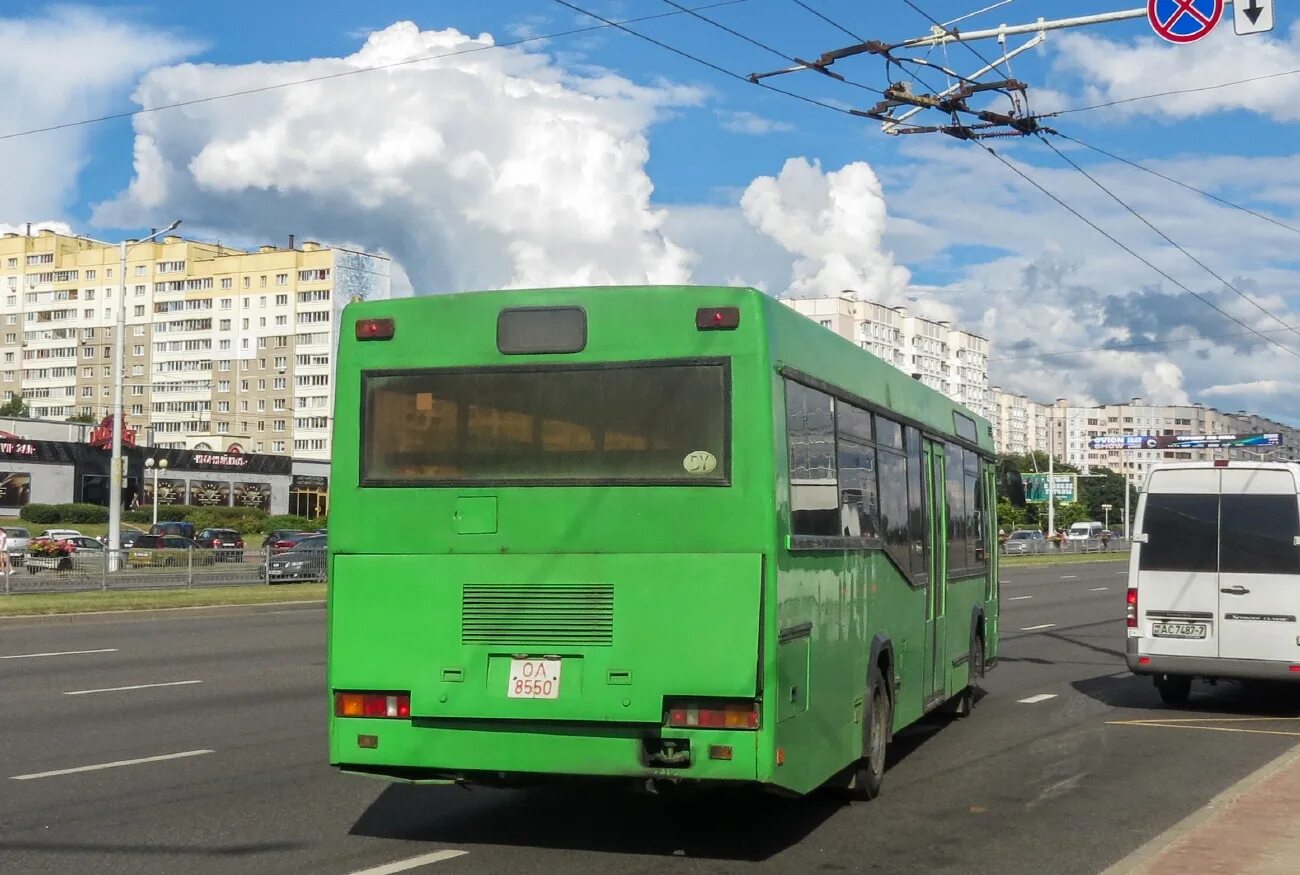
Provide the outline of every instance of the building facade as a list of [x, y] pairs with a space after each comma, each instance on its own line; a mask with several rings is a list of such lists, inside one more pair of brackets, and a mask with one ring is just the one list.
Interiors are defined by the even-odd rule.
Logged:
[[162, 448], [273, 454], [309, 459], [328, 459], [337, 328], [342, 307], [355, 297], [370, 299], [389, 295], [389, 261], [384, 257], [306, 242], [248, 252], [171, 236], [149, 243], [129, 243], [126, 276], [119, 275], [119, 246], [42, 229], [34, 234], [7, 234], [0, 238], [0, 399], [23, 398], [36, 419], [101, 418], [113, 411], [113, 332], [119, 307], [126, 308], [124, 420]]
[[851, 291], [838, 296], [813, 298], [783, 298], [784, 303], [830, 330], [850, 340], [895, 367], [914, 376], [928, 386], [965, 405], [977, 414], [992, 420], [997, 415], [988, 378], [989, 343], [986, 338], [954, 327], [950, 322], [929, 320], [912, 314], [904, 307], [892, 307], [859, 298]]
[[1006, 392], [998, 387], [992, 387], [991, 392], [994, 402], [994, 414], [991, 419], [993, 425], [995, 442], [998, 452], [1023, 455], [1035, 452], [1049, 452], [1049, 431], [1052, 418], [1052, 407], [1033, 401], [1024, 395]]

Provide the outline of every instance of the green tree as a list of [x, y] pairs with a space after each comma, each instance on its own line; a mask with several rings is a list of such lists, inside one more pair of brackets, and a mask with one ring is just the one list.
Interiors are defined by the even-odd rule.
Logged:
[[16, 396], [0, 406], [0, 416], [9, 417], [27, 417], [29, 414], [28, 406], [25, 401], [21, 396]]

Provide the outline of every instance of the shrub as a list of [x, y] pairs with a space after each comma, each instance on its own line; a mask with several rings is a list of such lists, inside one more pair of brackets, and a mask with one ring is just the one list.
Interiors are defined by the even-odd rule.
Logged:
[[232, 508], [195, 508], [189, 515], [189, 522], [193, 523], [197, 529], [210, 528], [221, 528], [232, 529], [246, 535], [260, 532], [266, 514], [258, 509]]
[[134, 509], [136, 510], [129, 510], [124, 512], [122, 518], [124, 522], [137, 523], [152, 523], [152, 510]]
[[324, 520], [309, 520], [304, 517], [293, 515], [273, 515], [265, 518], [261, 525], [261, 531], [265, 533], [280, 529], [286, 529], [300, 531], [314, 531], [325, 526]]
[[73, 546], [68, 542], [42, 538], [29, 542], [28, 553], [33, 556], [58, 557], [69, 555], [73, 552]]
[[81, 503], [73, 504], [56, 505], [60, 517], [59, 522], [79, 524], [88, 523], [108, 523], [109, 515], [108, 507], [98, 505]]
[[59, 510], [57, 505], [33, 503], [22, 507], [19, 514], [20, 518], [25, 521], [37, 524], [53, 524], [59, 522], [60, 518]]

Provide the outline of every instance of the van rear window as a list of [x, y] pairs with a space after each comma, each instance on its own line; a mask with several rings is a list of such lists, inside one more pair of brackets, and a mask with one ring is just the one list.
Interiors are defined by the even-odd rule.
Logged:
[[1228, 573], [1300, 574], [1300, 549], [1295, 546], [1293, 540], [1300, 531], [1300, 510], [1296, 495], [1224, 494], [1221, 498], [1221, 539], [1220, 572]]
[[1215, 494], [1188, 494], [1148, 493], [1142, 527], [1149, 540], [1140, 547], [1139, 569], [1151, 571], [1217, 572], [1218, 568], [1218, 530], [1219, 496]]

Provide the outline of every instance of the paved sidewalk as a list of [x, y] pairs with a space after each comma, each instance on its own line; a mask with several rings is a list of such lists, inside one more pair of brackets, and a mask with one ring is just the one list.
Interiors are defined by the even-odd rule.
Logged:
[[1103, 875], [1294, 875], [1300, 871], [1300, 744], [1234, 785], [1204, 807], [1106, 871]]

